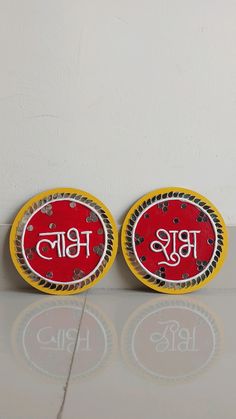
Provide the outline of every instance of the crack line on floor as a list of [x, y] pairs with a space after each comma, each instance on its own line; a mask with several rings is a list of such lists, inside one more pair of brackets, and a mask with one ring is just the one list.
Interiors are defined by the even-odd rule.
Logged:
[[64, 393], [61, 405], [56, 418], [58, 419], [62, 419], [62, 416], [66, 398], [70, 381], [73, 365], [74, 360], [76, 352], [79, 336], [80, 331], [83, 317], [85, 309], [86, 304], [87, 296], [88, 291], [87, 290], [83, 304], [81, 316], [79, 322], [78, 329], [76, 337], [74, 349], [72, 355], [71, 361], [70, 363], [69, 370], [66, 382], [64, 388]]

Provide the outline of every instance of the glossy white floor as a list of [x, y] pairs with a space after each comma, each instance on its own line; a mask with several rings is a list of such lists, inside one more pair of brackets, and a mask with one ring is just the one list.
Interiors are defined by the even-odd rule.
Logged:
[[[231, 229], [231, 243], [228, 261], [218, 277], [208, 286], [193, 294], [175, 297], [142, 290], [103, 289], [98, 287], [78, 296], [62, 297], [43, 295], [31, 289], [5, 290], [0, 292], [0, 419], [72, 419], [76, 418], [89, 419], [153, 418], [210, 419], [235, 418], [236, 337], [235, 328], [236, 289], [234, 285], [235, 259], [232, 245], [233, 236]], [[105, 280], [104, 284], [113, 283], [113, 275], [119, 275], [114, 269]]]
[[1, 419], [88, 418], [155, 418], [159, 416], [166, 418], [235, 418], [235, 390], [236, 360], [235, 314], [236, 291], [227, 292], [207, 289], [194, 295], [173, 297], [138, 291], [93, 291], [78, 297], [52, 297], [24, 292], [2, 292], [1, 297], [1, 350], [0, 354], [1, 372]]

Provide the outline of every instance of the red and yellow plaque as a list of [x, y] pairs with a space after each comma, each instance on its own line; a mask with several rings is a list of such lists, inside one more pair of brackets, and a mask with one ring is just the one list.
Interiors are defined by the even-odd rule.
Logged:
[[16, 216], [12, 228], [10, 238], [10, 252], [16, 268], [22, 277], [34, 287], [44, 292], [52, 294], [74, 294], [88, 289], [100, 280], [110, 268], [116, 256], [118, 238], [115, 222], [109, 210], [97, 198], [81, 190], [65, 188], [60, 188], [47, 191], [36, 196], [27, 202]]
[[219, 270], [225, 259], [227, 247], [227, 232], [223, 218], [214, 206], [204, 197], [190, 190], [179, 188], [167, 188], [154, 191], [146, 195], [134, 204], [126, 216], [122, 230], [122, 248], [127, 264], [138, 279], [151, 288], [164, 293], [185, 293], [193, 291], [201, 287], [211, 280]]

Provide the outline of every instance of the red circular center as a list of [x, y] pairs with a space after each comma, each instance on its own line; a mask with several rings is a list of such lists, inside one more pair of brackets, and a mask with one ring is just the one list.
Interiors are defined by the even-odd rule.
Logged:
[[134, 229], [133, 234], [134, 247], [138, 258], [143, 267], [150, 273], [166, 280], [186, 280], [197, 275], [206, 269], [212, 257], [215, 247], [215, 231], [210, 218], [201, 208], [190, 202], [177, 199], [172, 200], [165, 200], [148, 208], [143, 212]]
[[92, 209], [81, 203], [76, 202], [70, 199], [65, 199], [58, 201], [53, 201], [42, 207], [29, 219], [25, 228], [25, 233], [22, 239], [22, 245], [25, 255], [25, 259], [30, 267], [35, 273], [51, 282], [79, 282], [89, 275], [96, 269], [104, 254], [106, 240], [103, 224], [98, 216]]

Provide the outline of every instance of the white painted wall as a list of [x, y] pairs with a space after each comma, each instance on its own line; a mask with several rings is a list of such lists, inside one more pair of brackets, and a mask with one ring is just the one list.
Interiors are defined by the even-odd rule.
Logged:
[[228, 0], [11, 0], [0, 0], [0, 50], [1, 54], [0, 77], [0, 133], [1, 151], [0, 160], [1, 192], [0, 223], [10, 223], [19, 207], [31, 196], [45, 189], [60, 186], [76, 187], [90, 191], [108, 205], [119, 223], [132, 202], [148, 191], [158, 187], [178, 185], [194, 189], [209, 197], [220, 209], [228, 223], [236, 223], [235, 199], [236, 193], [236, 144], [236, 2]]

